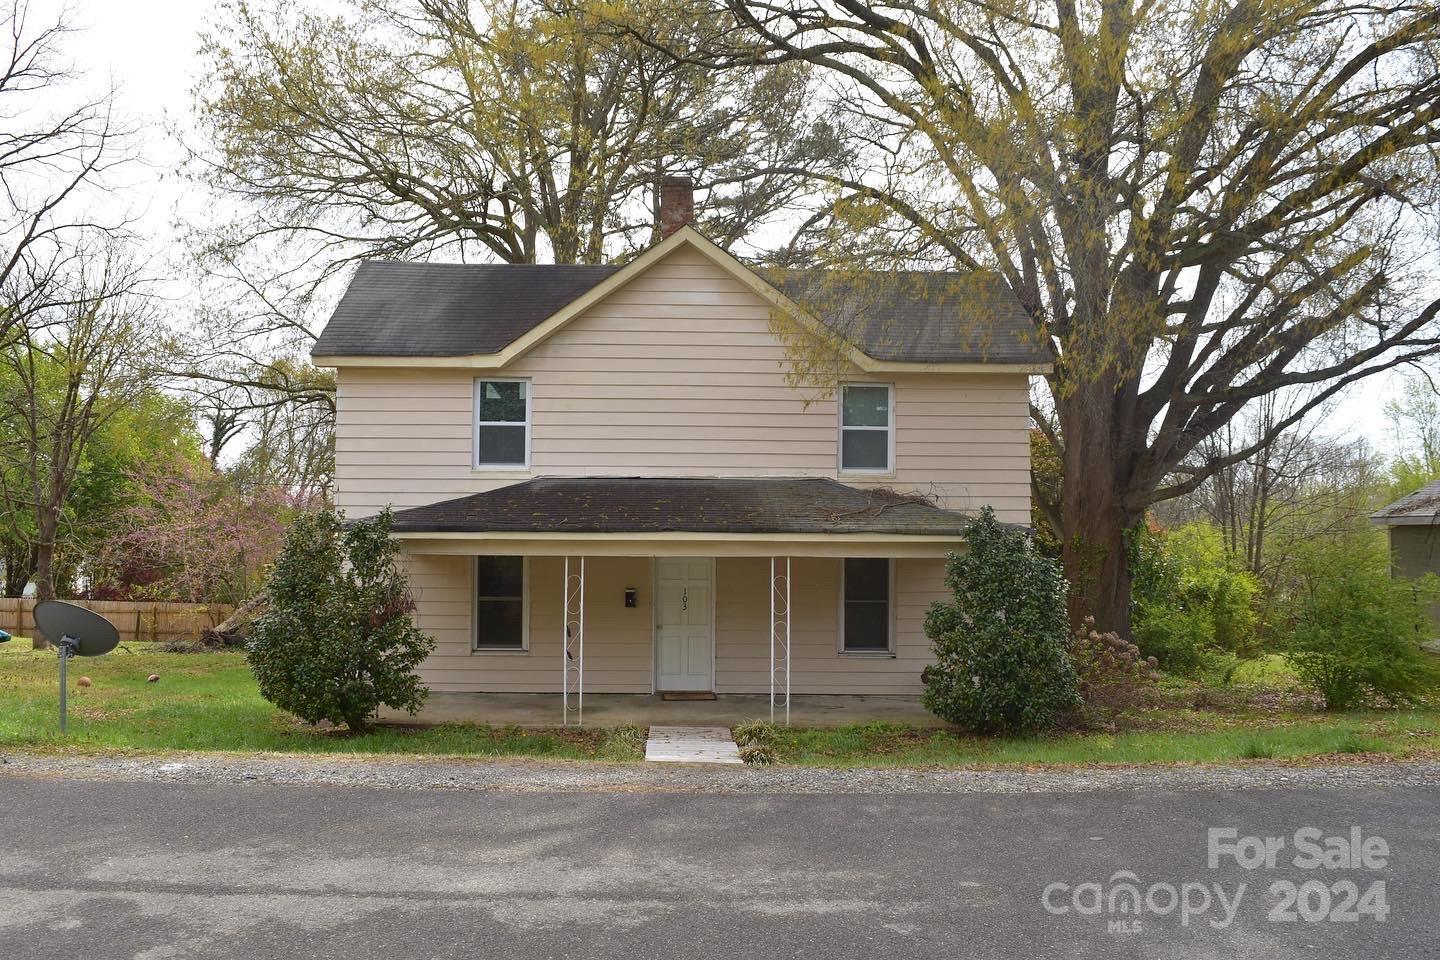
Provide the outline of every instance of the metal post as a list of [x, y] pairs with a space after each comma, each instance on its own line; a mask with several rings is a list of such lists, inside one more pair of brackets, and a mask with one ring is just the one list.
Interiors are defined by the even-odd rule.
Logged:
[[69, 646], [62, 642], [58, 646], [60, 685], [59, 703], [60, 711], [60, 729], [63, 735], [67, 729], [67, 666]]
[[784, 654], [784, 668], [785, 724], [789, 727], [790, 719], [790, 665], [791, 643], [791, 559], [787, 556], [785, 562], [785, 631]]
[[774, 723], [778, 696], [784, 708], [785, 724], [789, 725], [790, 689], [790, 656], [791, 636], [790, 625], [791, 595], [790, 584], [791, 576], [790, 557], [785, 558], [784, 575], [778, 573], [777, 558], [771, 557], [770, 564], [770, 718]]
[[578, 573], [572, 573], [571, 557], [566, 557], [564, 566], [562, 636], [562, 724], [569, 725], [572, 693], [575, 699], [576, 725], [583, 725], [584, 592], [585, 568], [585, 557], [579, 559]]
[[579, 597], [577, 615], [579, 627], [577, 682], [577, 725], [583, 726], [583, 684], [584, 662], [584, 602], [585, 580], [585, 559], [583, 555], [580, 559], [580, 574]]

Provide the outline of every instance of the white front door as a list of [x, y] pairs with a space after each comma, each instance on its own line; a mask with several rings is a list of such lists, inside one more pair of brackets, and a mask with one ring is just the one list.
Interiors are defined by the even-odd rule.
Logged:
[[656, 561], [656, 688], [662, 691], [713, 691], [713, 560], [709, 558], [661, 558]]

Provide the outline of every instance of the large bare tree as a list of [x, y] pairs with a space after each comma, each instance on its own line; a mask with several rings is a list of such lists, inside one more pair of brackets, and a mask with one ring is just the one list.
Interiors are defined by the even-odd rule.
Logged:
[[823, 127], [810, 125], [808, 67], [792, 64], [733, 74], [678, 63], [627, 33], [626, 26], [686, 47], [723, 30], [729, 18], [709, 4], [683, 0], [628, 2], [583, 0], [350, 0], [332, 15], [289, 2], [225, 3], [203, 48], [206, 80], [196, 92], [200, 125], [211, 145], [196, 157], [207, 180], [253, 214], [219, 242], [242, 243], [277, 234], [311, 240], [311, 254], [328, 270], [356, 256], [408, 259], [434, 254], [504, 262], [600, 263], [650, 242], [654, 225], [648, 199], [661, 174], [690, 173], [702, 186], [697, 213], [718, 243], [737, 241], [792, 204], [807, 182], [786, 167], [834, 164], [839, 142]]
[[49, 17], [36, 15], [25, 0], [0, 1], [0, 287], [7, 303], [0, 315], [0, 342], [51, 294], [57, 277], [68, 269], [83, 238], [123, 231], [124, 221], [96, 219], [87, 207], [87, 189], [102, 182], [107, 171], [132, 159], [126, 145], [128, 132], [116, 123], [109, 92], [93, 97], [71, 92], [77, 73], [64, 57], [63, 44], [73, 30], [64, 11]]
[[[1192, 490], [1218, 471], [1242, 461], [1350, 384], [1388, 367], [1434, 354], [1439, 303], [1423, 297], [1434, 263], [1440, 96], [1440, 10], [1430, 0], [1359, 6], [1338, 0], [1233, 0], [1157, 3], [1146, 0], [938, 0], [903, 2], [728, 0], [738, 26], [727, 47], [701, 54], [671, 49], [682, 60], [719, 66], [805, 62], [827, 70], [845, 124], [867, 148], [844, 173], [811, 172], [835, 191], [836, 202], [807, 222], [789, 253], [843, 249], [849, 263], [917, 263], [1000, 271], [1057, 356], [1032, 415], [1060, 453], [1064, 480], [1057, 500], [1036, 489], [1038, 504], [1060, 534], [1075, 614], [1091, 613], [1107, 628], [1128, 630], [1130, 587], [1127, 536], [1152, 504]], [[1239, 448], [1205, 443], [1257, 399], [1286, 390], [1306, 390], [1306, 399]]]

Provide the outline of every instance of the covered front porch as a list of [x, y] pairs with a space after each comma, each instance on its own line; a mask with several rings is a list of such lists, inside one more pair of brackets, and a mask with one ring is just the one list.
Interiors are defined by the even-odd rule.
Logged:
[[[663, 725], [732, 726], [745, 720], [768, 719], [771, 703], [768, 695], [731, 694], [718, 696], [713, 700], [689, 701], [666, 700], [659, 694], [591, 694], [584, 698], [584, 719], [586, 726]], [[414, 717], [390, 710], [381, 714], [381, 723], [431, 725], [451, 723], [482, 723], [502, 726], [555, 727], [564, 709], [561, 694], [444, 692], [432, 692], [420, 714]], [[924, 709], [916, 696], [798, 695], [791, 697], [789, 716], [793, 726], [827, 728], [879, 721], [928, 728], [942, 728], [946, 724]]]
[[[747, 718], [830, 726], [875, 719], [925, 721], [918, 699], [930, 653], [922, 624], [929, 605], [944, 595], [944, 557], [961, 546], [964, 516], [891, 491], [858, 489], [822, 479], [583, 478], [534, 481], [395, 514], [394, 530], [405, 546], [420, 627], [437, 638], [437, 648], [420, 670], [433, 695], [427, 718], [536, 725], [654, 723], [727, 725]], [[663, 693], [692, 693], [688, 701], [664, 700]]]

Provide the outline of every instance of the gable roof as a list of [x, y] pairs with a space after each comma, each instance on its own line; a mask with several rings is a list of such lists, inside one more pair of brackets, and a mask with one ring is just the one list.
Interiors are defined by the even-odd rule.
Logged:
[[364, 261], [311, 351], [317, 362], [341, 365], [403, 358], [406, 365], [439, 365], [499, 369], [519, 357], [599, 301], [683, 245], [694, 248], [762, 298], [823, 336], [835, 339], [861, 369], [880, 370], [917, 365], [963, 368], [1009, 366], [1041, 373], [1054, 359], [1005, 281], [990, 273], [754, 271], [687, 225], [625, 266], [424, 264]]
[[760, 275], [830, 328], [874, 359], [912, 363], [983, 362], [998, 363], [1048, 363], [1053, 359], [1012, 290], [999, 275], [992, 272], [781, 270], [763, 270]]
[[342, 298], [312, 350], [314, 356], [348, 355], [363, 356], [449, 356], [496, 353], [620, 268], [613, 266], [552, 265], [487, 265], [361, 261]]
[[1371, 514], [1371, 520], [1379, 525], [1433, 525], [1440, 524], [1440, 480], [1437, 480]]
[[472, 495], [394, 512], [391, 529], [397, 534], [458, 533], [577, 533], [886, 534], [961, 537], [970, 518], [959, 512], [941, 509], [922, 499], [883, 489], [858, 489], [827, 478], [707, 478], [583, 477], [575, 478], [539, 478]]

